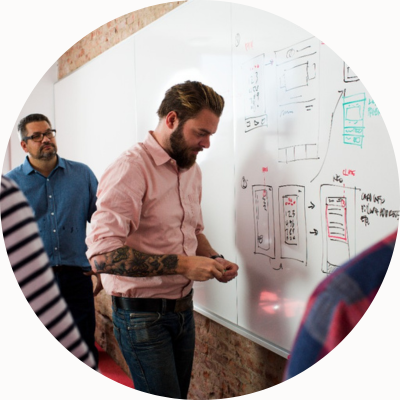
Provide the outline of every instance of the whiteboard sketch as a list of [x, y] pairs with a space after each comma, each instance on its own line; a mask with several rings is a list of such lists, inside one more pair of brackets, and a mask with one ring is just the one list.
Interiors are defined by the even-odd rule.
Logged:
[[324, 253], [324, 258], [322, 266], [322, 272], [330, 274], [356, 254], [355, 242], [356, 232], [356, 196], [357, 188], [349, 188], [344, 186], [326, 185], [321, 185], [321, 206], [323, 226], [323, 233], [325, 237], [323, 249]]
[[255, 232], [255, 254], [261, 254], [275, 259], [275, 240], [274, 219], [273, 196], [273, 190], [271, 186], [261, 185], [253, 185], [252, 189], [253, 199], [254, 224]]
[[383, 219], [394, 219], [399, 220], [400, 216], [400, 210], [394, 210], [383, 206], [386, 202], [386, 198], [381, 195], [371, 193], [367, 193], [363, 192], [361, 195], [361, 215], [360, 219], [364, 226], [368, 226], [372, 223], [372, 219], [380, 218]]
[[325, 154], [323, 161], [319, 170], [315, 177], [309, 182], [312, 183], [318, 176], [321, 172], [325, 164], [331, 139], [332, 137], [334, 119], [336, 114], [338, 110], [338, 108], [340, 109], [339, 105], [341, 100], [345, 95], [346, 89], [338, 91], [339, 95], [333, 111], [331, 115], [330, 125], [328, 139], [328, 148]]
[[359, 79], [358, 77], [344, 61], [343, 64], [343, 79], [345, 83], [357, 82]]
[[246, 93], [245, 100], [245, 132], [248, 132], [254, 129], [264, 126], [268, 126], [268, 117], [266, 108], [265, 91], [265, 74], [264, 69], [265, 59], [265, 55], [261, 54], [243, 65], [243, 69], [246, 83], [245, 92]]
[[286, 163], [299, 160], [318, 159], [318, 149], [319, 127], [318, 123], [319, 105], [319, 48], [320, 42], [315, 38], [311, 38], [275, 52], [278, 84], [278, 106], [279, 162]]
[[352, 95], [343, 97], [343, 122], [344, 124], [343, 141], [345, 144], [358, 146], [362, 148], [364, 136], [364, 118], [365, 106], [366, 98], [365, 93], [360, 93]]
[[278, 196], [280, 201], [280, 224], [281, 238], [280, 242], [281, 248], [281, 258], [296, 260], [307, 265], [307, 233], [305, 211], [305, 187], [297, 185], [285, 185], [279, 187], [279, 192]]

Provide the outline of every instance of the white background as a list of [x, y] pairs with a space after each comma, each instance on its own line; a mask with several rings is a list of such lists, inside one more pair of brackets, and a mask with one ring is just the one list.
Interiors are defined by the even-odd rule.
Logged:
[[[49, 0], [14, 0], [0, 5], [2, 48], [2, 61], [0, 65], [0, 96], [3, 125], [0, 136], [1, 159], [3, 159], [10, 134], [21, 109], [32, 90], [47, 70], [63, 53], [84, 36], [112, 19], [141, 8], [161, 3], [158, 1], [135, 1], [71, 0], [67, 6]], [[322, 40], [355, 70], [376, 101], [386, 124], [397, 156], [399, 152], [397, 98], [399, 91], [398, 67], [399, 63], [398, 49], [399, 27], [394, 2], [390, 0], [372, 1], [368, 0], [332, 1], [309, 0], [305, 2], [293, 0], [267, 1], [234, 1], [276, 14], [305, 29]], [[273, 398], [287, 399], [297, 396], [313, 399], [336, 399], [338, 395], [347, 398], [396, 398], [397, 390], [400, 326], [398, 313], [399, 252], [396, 248], [390, 269], [379, 293], [366, 315], [347, 339], [333, 352], [311, 369], [288, 382], [249, 396], [253, 399], [267, 395]], [[2, 320], [1, 338], [2, 380], [1, 392], [13, 398], [22, 398], [30, 395], [48, 399], [56, 397], [60, 399], [93, 397], [100, 398], [123, 395], [145, 398], [152, 397], [124, 387], [102, 377], [78, 362], [47, 333], [27, 304], [14, 278], [2, 242], [1, 255], [2, 259], [0, 299]], [[385, 75], [377, 74], [377, 63], [385, 65]]]

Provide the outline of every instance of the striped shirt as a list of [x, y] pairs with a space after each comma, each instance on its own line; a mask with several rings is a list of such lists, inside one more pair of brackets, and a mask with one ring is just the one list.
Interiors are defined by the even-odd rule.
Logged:
[[2, 229], [9, 260], [18, 283], [22, 291], [33, 310], [41, 321], [55, 338], [67, 349], [79, 359], [91, 367], [96, 369], [94, 358], [82, 338], [65, 301], [61, 294], [49, 264], [49, 260], [44, 248], [33, 213], [24, 195], [14, 182], [2, 175], [0, 200]]

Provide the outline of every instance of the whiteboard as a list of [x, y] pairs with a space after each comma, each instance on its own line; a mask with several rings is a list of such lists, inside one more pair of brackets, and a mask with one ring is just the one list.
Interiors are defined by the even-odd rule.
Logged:
[[[397, 228], [399, 212], [399, 193], [397, 169], [393, 148], [378, 108], [373, 99], [351, 68], [322, 42], [302, 29], [276, 17], [241, 6], [234, 6], [233, 10], [232, 31], [236, 38], [234, 57], [235, 138], [236, 146], [235, 157], [237, 217], [236, 221], [238, 262], [241, 267], [241, 275], [238, 281], [238, 324], [286, 351], [290, 349], [309, 295], [318, 283], [341, 264]], [[391, 177], [386, 176], [385, 171], [391, 171]]]
[[55, 104], [55, 126], [57, 130], [57, 138], [58, 152], [61, 157], [85, 163], [90, 167], [98, 178], [102, 175], [107, 166], [125, 150], [137, 142], [136, 133], [136, 111], [134, 51], [134, 39], [130, 38], [111, 48], [55, 84], [54, 88]]
[[198, 159], [203, 175], [203, 211], [207, 237], [215, 249], [240, 266], [238, 279], [226, 284], [215, 282], [195, 283], [195, 310], [283, 356], [289, 353], [308, 298], [315, 286], [341, 264], [397, 228], [399, 215], [399, 183], [393, 147], [377, 105], [354, 71], [323, 42], [303, 29], [267, 12], [237, 4], [200, 0], [191, 0], [119, 44], [55, 85], [55, 110], [57, 130], [65, 134], [65, 142], [59, 137], [60, 155], [87, 163], [99, 177], [116, 156], [156, 127], [157, 121], [156, 110], [167, 89], [174, 84], [189, 79], [203, 81], [225, 97], [226, 105], [218, 130], [209, 149]]

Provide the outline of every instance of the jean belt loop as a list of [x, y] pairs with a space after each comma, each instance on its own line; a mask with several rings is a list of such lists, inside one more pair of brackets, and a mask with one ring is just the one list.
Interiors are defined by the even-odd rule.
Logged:
[[163, 298], [162, 301], [162, 314], [164, 315], [166, 313], [167, 301], [167, 300]]

